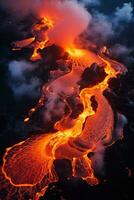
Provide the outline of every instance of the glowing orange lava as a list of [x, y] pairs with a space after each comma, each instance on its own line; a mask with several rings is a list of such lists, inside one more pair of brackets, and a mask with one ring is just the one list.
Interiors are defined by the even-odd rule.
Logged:
[[[92, 162], [88, 155], [89, 153], [94, 151], [99, 143], [108, 144], [112, 143], [112, 132], [114, 128], [114, 117], [112, 109], [106, 98], [104, 97], [103, 93], [108, 87], [108, 81], [112, 78], [116, 78], [118, 74], [122, 74], [126, 71], [125, 67], [119, 63], [109, 59], [105, 55], [106, 51], [105, 47], [100, 50], [98, 54], [82, 49], [75, 48], [73, 44], [73, 48], [65, 48], [64, 50], [69, 54], [68, 59], [71, 64], [71, 70], [58, 78], [43, 86], [42, 92], [42, 96], [56, 95], [55, 90], [56, 92], [55, 86], [60, 87], [64, 85], [66, 86], [67, 95], [71, 96], [76, 93], [78, 93], [77, 97], [83, 106], [83, 109], [77, 118], [71, 118], [71, 109], [69, 114], [65, 115], [55, 124], [56, 132], [47, 134], [35, 135], [26, 140], [6, 149], [3, 159], [2, 173], [8, 182], [21, 193], [19, 199], [24, 199], [20, 189], [28, 191], [34, 190], [31, 195], [31, 199], [39, 199], [39, 197], [45, 193], [47, 187], [51, 182], [58, 181], [58, 177], [54, 167], [54, 161], [58, 159], [69, 159], [72, 165], [72, 176], [82, 178], [91, 185], [99, 183], [97, 179], [94, 175], [94, 171], [92, 168]], [[43, 49], [50, 43], [46, 32], [53, 27], [54, 23], [46, 17], [41, 22], [33, 27], [34, 37], [23, 41], [24, 42], [17, 42], [16, 46], [21, 48], [32, 44], [34, 48], [33, 54], [30, 60], [35, 60], [40, 58], [38, 51], [39, 49]], [[103, 66], [106, 76], [103, 81], [93, 86], [88, 87], [81, 90], [77, 84], [82, 74], [86, 68], [91, 66], [94, 63]], [[94, 95], [97, 105], [96, 112], [93, 108], [91, 99]], [[47, 31], [43, 33], [43, 41], [39, 35], [42, 29]], [[42, 105], [43, 101], [41, 97], [37, 106]], [[30, 114], [36, 111], [37, 108], [31, 108]], [[31, 119], [28, 117], [23, 121], [27, 122]], [[63, 97], [63, 101], [66, 102], [66, 97]], [[10, 194], [8, 199], [11, 199]]]
[[21, 41], [14, 42], [14, 46], [13, 50], [19, 50], [25, 47], [31, 46], [34, 47], [33, 53], [31, 57], [31, 60], [34, 61], [41, 59], [41, 57], [39, 53], [37, 52], [42, 49], [44, 49], [47, 45], [48, 47], [49, 39], [47, 34], [49, 30], [49, 29], [53, 28], [54, 25], [52, 20], [46, 17], [44, 17], [40, 22], [36, 24], [32, 27], [32, 31], [33, 37], [25, 39]]

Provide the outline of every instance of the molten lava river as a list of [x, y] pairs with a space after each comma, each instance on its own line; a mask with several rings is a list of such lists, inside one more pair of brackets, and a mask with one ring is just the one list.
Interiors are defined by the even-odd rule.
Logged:
[[[60, 113], [60, 118], [54, 124], [52, 133], [47, 133], [35, 134], [29, 138], [6, 149], [6, 151], [3, 157], [2, 174], [0, 185], [1, 189], [6, 188], [8, 192], [5, 199], [14, 199], [14, 196], [21, 200], [30, 199], [38, 199], [45, 194], [45, 192], [50, 183], [58, 181], [59, 178], [54, 165], [55, 161], [64, 159], [69, 160], [72, 167], [72, 176], [67, 178], [76, 177], [81, 178], [91, 185], [98, 184], [99, 180], [94, 176], [94, 169], [92, 165], [92, 159], [89, 155], [93, 152], [95, 153], [97, 148], [100, 144], [106, 147], [114, 143], [118, 139], [122, 138], [122, 134], [113, 137], [113, 135], [119, 127], [118, 121], [120, 121], [121, 115], [114, 113], [110, 104], [104, 95], [104, 91], [108, 89], [109, 85], [109, 80], [112, 78], [116, 78], [120, 75], [126, 72], [126, 68], [121, 64], [109, 58], [107, 48], [105, 47], [95, 51], [78, 48], [74, 44], [65, 44], [58, 48], [60, 49], [61, 58], [57, 61], [61, 67], [62, 65], [65, 70], [56, 70], [53, 72], [53, 76], [47, 84], [43, 85], [41, 98], [40, 98], [36, 107], [31, 109], [28, 116], [23, 122], [28, 123], [33, 114], [42, 107], [46, 107], [46, 112], [45, 116], [49, 118], [51, 114]], [[35, 24], [32, 28], [32, 32], [33, 36], [22, 41], [14, 42], [13, 50], [20, 50], [23, 48], [33, 48], [33, 53], [30, 59], [32, 63], [43, 59], [41, 51], [46, 48], [50, 48], [57, 45], [49, 36], [54, 26], [54, 22], [44, 17], [39, 23]], [[44, 52], [43, 58], [47, 57]]]

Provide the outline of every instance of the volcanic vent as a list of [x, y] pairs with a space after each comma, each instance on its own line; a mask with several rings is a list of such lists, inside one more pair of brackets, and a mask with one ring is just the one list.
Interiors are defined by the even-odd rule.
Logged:
[[[71, 22], [67, 22], [68, 16], [63, 12], [65, 7], [69, 5], [67, 1], [63, 4], [60, 0], [59, 3], [63, 6], [61, 10], [53, 6], [50, 1], [44, 10], [40, 7], [37, 14], [38, 22], [33, 24], [31, 32], [32, 36], [21, 41], [17, 41], [13, 43], [13, 51], [17, 50], [21, 51], [24, 47], [32, 49], [32, 54], [29, 59], [32, 62], [43, 62], [49, 65], [55, 63], [59, 68], [50, 72], [51, 78], [47, 83], [42, 86], [42, 94], [37, 105], [29, 111], [28, 117], [24, 119], [24, 123], [29, 123], [37, 112], [41, 112], [48, 124], [51, 120], [51, 126], [52, 132], [47, 133], [44, 128], [44, 133], [40, 134], [36, 133], [26, 140], [16, 144], [14, 146], [7, 148], [3, 158], [2, 172], [5, 182], [1, 181], [2, 188], [8, 188], [7, 199], [13, 199], [14, 195], [18, 199], [26, 199], [39, 199], [45, 192], [49, 184], [59, 179], [55, 164], [58, 160], [68, 160], [71, 166], [72, 170], [70, 174], [67, 178], [76, 177], [81, 178], [91, 185], [98, 184], [99, 180], [95, 177], [91, 154], [94, 152], [94, 157], [97, 148], [101, 144], [104, 148], [110, 145], [118, 139], [123, 138], [121, 133], [114, 135], [119, 127], [118, 121], [121, 121], [122, 115], [114, 113], [110, 104], [104, 95], [104, 91], [108, 89], [110, 78], [116, 78], [120, 75], [126, 72], [126, 68], [121, 64], [109, 58], [108, 53], [108, 49], [104, 47], [99, 48], [94, 45], [94, 50], [80, 48], [75, 41], [76, 37], [85, 30], [89, 22], [90, 16], [84, 8], [80, 8], [85, 11], [82, 17], [83, 25], [75, 19]], [[66, 32], [63, 25], [65, 23], [70, 30]], [[119, 128], [122, 130], [123, 126]]]

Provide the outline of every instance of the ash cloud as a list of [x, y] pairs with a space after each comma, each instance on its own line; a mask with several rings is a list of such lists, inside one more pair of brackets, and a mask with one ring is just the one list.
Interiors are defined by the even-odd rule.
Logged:
[[8, 66], [9, 74], [9, 79], [8, 83], [13, 92], [13, 93], [16, 97], [27, 96], [32, 98], [34, 97], [38, 97], [39, 95], [39, 89], [41, 85], [41, 84], [40, 80], [36, 77], [29, 75], [29, 72], [31, 75], [31, 73], [37, 66], [26, 61], [22, 60], [23, 61], [11, 61]]

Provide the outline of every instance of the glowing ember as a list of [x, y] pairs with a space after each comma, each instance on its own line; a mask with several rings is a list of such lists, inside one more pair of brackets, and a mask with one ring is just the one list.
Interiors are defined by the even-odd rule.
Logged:
[[[46, 134], [36, 135], [7, 149], [3, 159], [2, 173], [7, 181], [14, 187], [21, 190], [28, 191], [32, 198], [37, 199], [45, 193], [47, 187], [51, 182], [58, 181], [58, 177], [54, 167], [54, 161], [58, 159], [69, 159], [72, 165], [72, 175], [75, 177], [79, 177], [85, 180], [91, 185], [99, 183], [97, 179], [94, 175], [94, 171], [92, 168], [92, 161], [88, 156], [89, 153], [94, 151], [99, 143], [105, 144], [109, 144], [113, 142], [112, 133], [114, 126], [114, 117], [112, 109], [106, 98], [104, 96], [102, 92], [108, 88], [108, 82], [110, 78], [117, 77], [117, 74], [121, 74], [126, 71], [124, 66], [108, 58], [104, 55], [107, 50], [104, 46], [97, 55], [95, 53], [81, 49], [75, 48], [74, 44], [72, 44], [73, 48], [63, 48], [69, 54], [67, 60], [69, 61], [71, 70], [47, 84], [43, 86], [42, 95], [36, 108], [32, 108], [29, 113], [29, 117], [25, 118], [23, 122], [28, 122], [32, 113], [36, 111], [40, 106], [44, 106], [44, 98], [53, 99], [57, 96], [65, 93], [62, 98], [62, 103], [68, 107], [69, 113], [67, 114], [63, 113], [62, 118], [53, 126], [58, 130], [52, 134]], [[34, 37], [22, 41], [15, 44], [17, 48], [20, 48], [31, 45], [34, 49], [31, 59], [33, 61], [41, 58], [39, 50], [44, 48], [50, 44], [48, 33], [54, 26], [54, 22], [47, 18], [43, 18], [40, 23], [34, 25], [32, 30]], [[106, 76], [102, 82], [85, 88], [80, 91], [80, 87], [78, 84], [85, 69], [95, 63], [102, 66], [106, 74]], [[73, 111], [67, 101], [67, 96], [72, 96], [77, 99], [83, 105], [83, 109], [77, 117], [73, 118], [71, 115]], [[92, 97], [94, 97], [97, 103], [97, 108], [93, 110]], [[18, 199], [22, 199], [23, 193], [19, 192], [22, 196]], [[66, 86], [66, 90], [64, 90], [64, 86]], [[10, 194], [8, 199], [11, 199]], [[49, 103], [54, 103], [50, 101]]]

